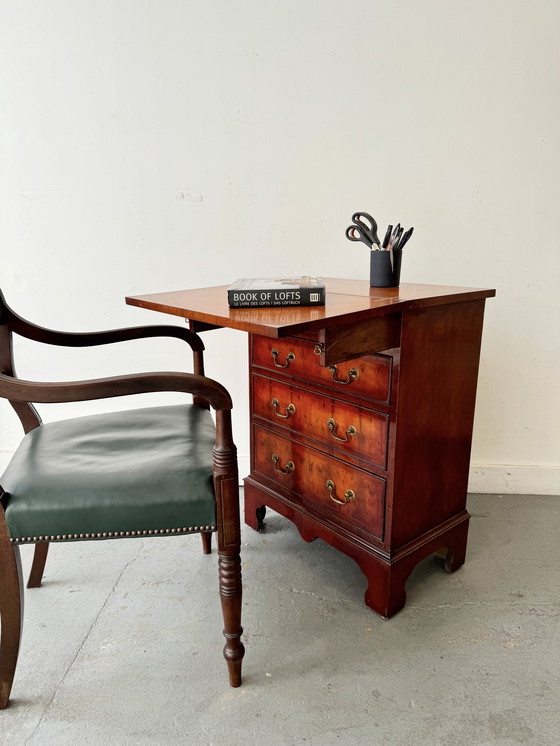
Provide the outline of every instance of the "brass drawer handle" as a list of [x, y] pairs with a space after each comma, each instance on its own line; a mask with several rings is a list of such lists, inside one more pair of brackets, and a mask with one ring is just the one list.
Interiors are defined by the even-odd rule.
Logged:
[[290, 351], [285, 359], [285, 364], [281, 364], [277, 362], [277, 358], [279, 354], [278, 348], [272, 348], [271, 352], [273, 360], [275, 366], [281, 368], [288, 368], [291, 362], [295, 361], [295, 354]]
[[333, 439], [334, 439], [340, 442], [348, 442], [350, 437], [353, 437], [357, 435], [357, 430], [352, 424], [347, 428], [345, 432], [347, 437], [340, 437], [334, 434], [334, 431], [336, 427], [336, 423], [333, 418], [329, 418], [327, 421], [328, 428]]
[[337, 365], [328, 366], [332, 376], [332, 380], [337, 383], [344, 384], [350, 384], [354, 380], [359, 377], [359, 371], [355, 368], [351, 368], [348, 372], [347, 376], [347, 380], [334, 378], [337, 372]]
[[295, 465], [291, 460], [286, 463], [285, 470], [278, 466], [279, 458], [277, 454], [273, 453], [272, 456], [272, 460], [274, 464], [276, 470], [283, 474], [289, 474], [295, 470]]
[[330, 498], [336, 503], [340, 505], [345, 505], [355, 500], [355, 493], [349, 488], [344, 495], [344, 499], [338, 499], [335, 495], [335, 485], [333, 481], [329, 479], [326, 483], [328, 489], [330, 494]]
[[289, 403], [286, 408], [286, 414], [281, 414], [283, 413], [278, 412], [279, 402], [277, 398], [273, 398], [271, 403], [276, 415], [281, 418], [288, 418], [295, 413], [296, 409], [292, 403]]

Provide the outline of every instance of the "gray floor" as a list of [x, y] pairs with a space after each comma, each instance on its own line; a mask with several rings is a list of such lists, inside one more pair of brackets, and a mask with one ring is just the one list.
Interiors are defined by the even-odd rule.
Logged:
[[[260, 534], [243, 527], [245, 659], [243, 687], [233, 691], [226, 683], [216, 576], [216, 556], [203, 556], [198, 537], [54, 545], [43, 588], [26, 592], [24, 637], [10, 708], [0, 713], [0, 744], [122, 744], [307, 745], [352, 744], [461, 746], [525, 744], [542, 746], [560, 744], [560, 497], [470, 495], [468, 503], [472, 516], [467, 564], [453, 576], [445, 573], [436, 557], [422, 562], [407, 581], [408, 606], [388, 622], [362, 605], [365, 579], [352, 561], [320, 541], [305, 545], [291, 524], [276, 514], [267, 515], [267, 532]], [[29, 567], [31, 548], [25, 546], [24, 565]]]

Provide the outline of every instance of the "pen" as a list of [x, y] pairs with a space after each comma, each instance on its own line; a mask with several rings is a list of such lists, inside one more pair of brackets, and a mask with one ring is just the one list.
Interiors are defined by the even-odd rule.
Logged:
[[392, 250], [396, 247], [398, 240], [399, 235], [401, 228], [400, 223], [398, 223], [394, 228], [392, 232], [392, 235], [389, 244], [389, 249]]
[[382, 248], [385, 249], [387, 248], [391, 235], [393, 229], [393, 225], [388, 225], [388, 227], [384, 238], [382, 244]]
[[401, 251], [404, 247], [407, 242], [410, 238], [414, 229], [412, 226], [402, 237], [399, 241], [397, 248], [397, 250]]

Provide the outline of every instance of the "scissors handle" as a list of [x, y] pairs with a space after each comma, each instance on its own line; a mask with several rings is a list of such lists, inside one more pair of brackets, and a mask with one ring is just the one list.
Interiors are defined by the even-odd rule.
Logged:
[[352, 221], [361, 228], [362, 228], [370, 240], [372, 244], [374, 243], [380, 246], [380, 242], [377, 233], [377, 224], [374, 218], [368, 212], [357, 212], [352, 215]]
[[353, 225], [346, 228], [345, 234], [348, 239], [352, 241], [361, 242], [365, 243], [371, 250], [372, 246], [372, 241], [360, 225]]

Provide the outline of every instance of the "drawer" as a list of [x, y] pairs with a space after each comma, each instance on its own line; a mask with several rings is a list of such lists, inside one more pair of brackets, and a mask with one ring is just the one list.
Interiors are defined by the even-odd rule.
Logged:
[[378, 539], [383, 540], [386, 481], [361, 469], [349, 465], [338, 459], [283, 437], [276, 433], [254, 425], [254, 471], [270, 480], [284, 491], [289, 491], [291, 497], [340, 525], [357, 526]]
[[254, 335], [252, 339], [252, 363], [276, 374], [284, 374], [307, 381], [311, 381], [325, 385], [342, 397], [348, 394], [357, 395], [387, 404], [390, 396], [391, 358], [379, 355], [368, 356], [347, 361], [338, 365], [329, 367], [320, 366], [314, 343], [291, 337], [279, 340]]
[[295, 385], [268, 378], [254, 373], [252, 379], [252, 410], [254, 415], [277, 425], [318, 440], [332, 448], [340, 449], [341, 457], [348, 454], [365, 459], [370, 463], [382, 469], [386, 468], [388, 429], [388, 416], [331, 397], [318, 394]]

